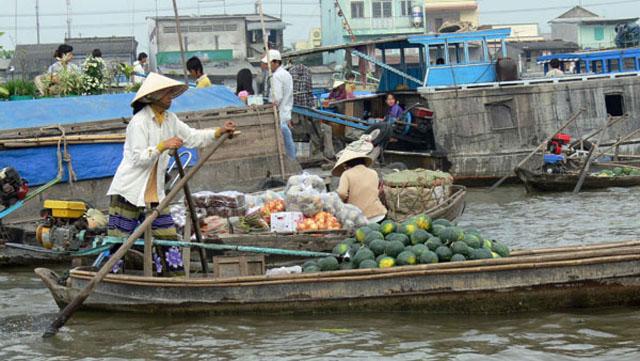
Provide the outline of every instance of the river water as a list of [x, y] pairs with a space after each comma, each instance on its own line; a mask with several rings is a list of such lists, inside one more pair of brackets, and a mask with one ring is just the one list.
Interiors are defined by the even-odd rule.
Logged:
[[[49, 294], [30, 269], [0, 269], [0, 360], [152, 359], [165, 360], [422, 360], [640, 360], [640, 309], [607, 309], [511, 315], [453, 316], [436, 316], [391, 310], [386, 313], [355, 313], [346, 315], [183, 317], [130, 315], [84, 312], [77, 314], [55, 338], [43, 340], [40, 335], [57, 310]], [[640, 201], [640, 189], [614, 189], [577, 195], [553, 194], [527, 196], [521, 187], [504, 187], [491, 194], [476, 190], [470, 192], [466, 211], [460, 223], [465, 226], [473, 226], [515, 248], [544, 247], [605, 241], [638, 239], [639, 222], [637, 208]]]

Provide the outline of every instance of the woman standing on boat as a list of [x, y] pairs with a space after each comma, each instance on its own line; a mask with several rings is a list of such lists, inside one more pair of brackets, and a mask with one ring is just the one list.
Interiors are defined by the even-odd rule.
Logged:
[[[144, 219], [146, 210], [157, 206], [164, 197], [165, 173], [169, 162], [171, 150], [176, 150], [183, 146], [194, 148], [209, 146], [224, 133], [232, 133], [236, 126], [234, 122], [228, 120], [222, 128], [195, 130], [184, 123], [173, 113], [168, 111], [173, 99], [185, 92], [189, 88], [184, 84], [155, 73], [150, 73], [131, 103], [134, 115], [127, 127], [123, 158], [117, 170], [107, 194], [111, 197], [109, 213], [108, 236], [128, 237]], [[153, 255], [154, 266], [157, 275], [179, 274], [183, 272], [182, 257], [178, 247], [155, 247]], [[177, 235], [173, 220], [167, 209], [163, 209], [152, 225], [152, 236], [158, 239], [177, 240]], [[123, 263], [114, 266], [114, 272], [121, 271]]]

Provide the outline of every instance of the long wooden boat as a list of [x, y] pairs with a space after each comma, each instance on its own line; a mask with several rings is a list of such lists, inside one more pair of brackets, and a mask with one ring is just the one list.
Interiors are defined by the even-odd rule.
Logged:
[[[84, 309], [154, 313], [179, 313], [196, 312], [225, 313], [275, 313], [372, 311], [393, 309], [437, 313], [497, 313], [540, 310], [551, 310], [592, 307], [640, 305], [640, 241], [522, 251], [508, 258], [380, 269], [342, 271], [269, 277], [259, 276], [231, 278], [157, 278], [132, 275], [108, 275], [83, 305]], [[71, 270], [68, 278], [63, 279], [49, 269], [39, 268], [34, 271], [49, 289], [59, 308], [68, 304], [95, 275], [95, 271], [79, 269]]]
[[[226, 234], [204, 240], [209, 243], [242, 246], [251, 246], [267, 248], [274, 248], [320, 252], [330, 251], [339, 243], [349, 236], [345, 231], [330, 232], [287, 234], [268, 233], [250, 234]], [[0, 267], [17, 266], [30, 266], [54, 264], [69, 264], [71, 260], [76, 259], [88, 260], [95, 257], [95, 253], [90, 249], [81, 250], [80, 254], [74, 253], [52, 252], [23, 239], [29, 236], [23, 236], [22, 244], [8, 244], [0, 247]], [[453, 222], [464, 213], [466, 191], [466, 187], [454, 185], [451, 189], [451, 195], [440, 204], [426, 213], [434, 219], [443, 218]], [[277, 256], [267, 256], [267, 263], [273, 264], [291, 260], [291, 257]], [[197, 268], [197, 263], [192, 264]]]
[[[562, 174], [549, 174], [541, 172], [536, 172], [523, 168], [517, 168], [516, 173], [519, 178], [525, 185], [527, 191], [570, 191], [574, 189], [579, 180], [580, 175], [576, 173]], [[614, 187], [629, 187], [640, 186], [640, 176], [631, 176], [633, 175], [610, 177], [600, 177], [588, 174], [585, 179], [582, 189], [600, 189]]]

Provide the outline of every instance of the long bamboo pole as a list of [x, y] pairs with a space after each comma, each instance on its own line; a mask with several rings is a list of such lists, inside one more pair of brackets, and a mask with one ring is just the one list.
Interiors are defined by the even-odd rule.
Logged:
[[[191, 192], [188, 183], [185, 183], [183, 188], [189, 212], [190, 217], [187, 217], [191, 220], [196, 237], [197, 243], [203, 243], [201, 231], [200, 226]], [[185, 178], [185, 173], [184, 168], [178, 152], [174, 152], [174, 159], [180, 178]], [[208, 264], [205, 251], [203, 248], [199, 248], [199, 253], [202, 269], [206, 275], [209, 273]]]
[[598, 154], [595, 157], [596, 160], [604, 155], [610, 150], [620, 145], [639, 133], [640, 133], [640, 128], [632, 132], [621, 138], [613, 144], [609, 146], [603, 150]]
[[573, 191], [574, 194], [579, 193], [585, 180], [591, 165], [593, 158], [594, 152], [598, 149], [599, 145], [602, 141], [606, 133], [605, 130], [611, 126], [615, 122], [609, 117], [606, 125], [600, 129], [600, 135], [597, 143], [593, 145], [588, 154], [587, 158], [583, 167], [581, 171], [579, 179]]
[[[576, 121], [579, 115], [586, 109], [582, 108], [575, 112], [565, 124], [549, 136], [534, 150], [521, 161], [516, 167], [517, 169], [523, 165], [532, 157], [539, 151], [544, 148], [548, 142], [552, 140], [555, 135], [565, 129], [571, 124]], [[492, 192], [511, 176], [511, 174], [507, 174], [489, 188], [488, 192]]]
[[189, 84], [189, 80], [186, 65], [185, 52], [182, 35], [177, 5], [176, 0], [173, 0], [173, 6], [177, 33], [178, 37], [178, 41], [180, 49], [180, 53], [183, 71], [184, 78], [187, 85]]
[[53, 337], [58, 331], [75, 312], [90, 295], [109, 272], [112, 268], [126, 253], [143, 234], [144, 232], [160, 214], [160, 210], [164, 209], [169, 206], [173, 200], [183, 188], [186, 183], [198, 172], [221, 145], [229, 138], [229, 133], [224, 133], [202, 157], [199, 163], [186, 174], [185, 177], [180, 179], [176, 185], [162, 201], [145, 219], [134, 231], [127, 240], [107, 261], [80, 293], [62, 310], [58, 314], [56, 318], [49, 326], [42, 337]]
[[[282, 180], [286, 180], [283, 150], [283, 136], [281, 128], [281, 122], [278, 107], [276, 104], [272, 104], [272, 109], [273, 109], [276, 134], [277, 147], [279, 159], [279, 163]], [[263, 42], [266, 53], [268, 73], [270, 78], [265, 81], [271, 81], [273, 73], [271, 67], [271, 60], [269, 52], [270, 48], [269, 47], [268, 38], [264, 19], [263, 2], [262, 0], [258, 0], [258, 4], [262, 31]], [[269, 86], [271, 99], [275, 99], [274, 86]]]

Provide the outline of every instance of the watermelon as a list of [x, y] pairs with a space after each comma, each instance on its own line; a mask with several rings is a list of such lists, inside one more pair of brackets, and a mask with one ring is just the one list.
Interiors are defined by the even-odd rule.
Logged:
[[317, 273], [322, 271], [318, 265], [312, 265], [303, 269], [303, 273]]
[[493, 251], [502, 257], [509, 257], [510, 253], [510, 251], [508, 247], [500, 242], [494, 241], [493, 244]]
[[378, 268], [378, 264], [372, 259], [368, 259], [361, 262], [358, 267], [360, 269], [369, 269]]
[[395, 240], [397, 241], [388, 241], [386, 244], [385, 254], [389, 256], [394, 258], [404, 251], [405, 246], [402, 242]]
[[422, 264], [431, 264], [438, 263], [439, 259], [436, 253], [435, 253], [431, 251], [428, 251], [419, 256], [419, 263]]
[[395, 266], [397, 264], [396, 263], [395, 259], [387, 256], [386, 256], [378, 260], [378, 267], [381, 268], [391, 268]]
[[415, 245], [417, 244], [421, 244], [425, 243], [428, 239], [432, 237], [433, 236], [426, 231], [422, 229], [418, 229], [410, 236], [411, 244]]
[[361, 262], [365, 261], [366, 260], [374, 260], [375, 256], [373, 252], [368, 248], [366, 247], [362, 247], [364, 248], [359, 249], [357, 253], [355, 255], [351, 260], [354, 265], [355, 266], [359, 266]]
[[376, 239], [369, 244], [369, 247], [373, 253], [377, 256], [384, 254], [385, 252], [387, 241]]
[[432, 237], [424, 244], [430, 249], [428, 250], [434, 251], [439, 247], [443, 245], [442, 241], [437, 237]]
[[448, 227], [441, 233], [440, 237], [445, 244], [450, 244], [454, 242], [459, 240], [459, 236], [458, 232], [453, 228], [455, 227]]
[[489, 259], [493, 258], [492, 252], [491, 251], [484, 248], [480, 248], [476, 249], [472, 249], [470, 253], [470, 259], [474, 260]]
[[366, 226], [369, 228], [373, 231], [380, 232], [381, 228], [381, 225], [377, 223], [371, 223]]
[[451, 262], [458, 262], [465, 261], [467, 260], [465, 256], [461, 254], [454, 254], [451, 259]]
[[457, 241], [452, 243], [451, 247], [451, 251], [455, 254], [460, 254], [465, 256], [469, 256], [471, 249], [467, 244], [467, 243], [461, 241]]
[[343, 255], [347, 253], [349, 251], [350, 247], [351, 246], [345, 243], [340, 243], [334, 247], [332, 251], [332, 253], [339, 255]]
[[386, 238], [387, 241], [399, 241], [403, 243], [405, 245], [410, 245], [411, 243], [410, 239], [407, 235], [399, 233], [393, 233], [389, 235]]
[[364, 243], [368, 245], [374, 240], [384, 240], [384, 237], [382, 233], [375, 231], [371, 231], [365, 236]]
[[330, 257], [321, 258], [318, 262], [318, 266], [320, 267], [321, 271], [334, 271], [340, 269], [338, 260], [334, 257], [330, 256]]
[[481, 248], [483, 244], [479, 237], [473, 234], [465, 234], [464, 237], [464, 243], [466, 243], [469, 247], [474, 248]]
[[446, 262], [450, 261], [450, 260], [453, 255], [453, 254], [450, 248], [445, 246], [441, 246], [437, 248], [435, 252], [438, 257], [439, 262]]
[[389, 221], [384, 221], [381, 226], [380, 231], [382, 234], [386, 236], [395, 232], [396, 230], [396, 226], [395, 222], [391, 221], [387, 220]]
[[428, 231], [431, 229], [432, 224], [432, 220], [429, 216], [424, 214], [419, 214], [414, 220], [416, 224], [419, 228], [423, 230]]
[[352, 262], [342, 262], [340, 265], [339, 269], [342, 270], [350, 270], [354, 269], [354, 266]]
[[418, 257], [425, 253], [429, 251], [429, 249], [426, 245], [422, 244], [418, 244], [414, 246], [411, 248], [412, 252], [416, 254], [417, 258]]
[[367, 234], [372, 231], [370, 228], [366, 227], [360, 227], [362, 228], [358, 228], [355, 233], [355, 238], [358, 242], [363, 243], [365, 240]]
[[446, 229], [447, 227], [443, 225], [439, 224], [433, 224], [432, 227], [432, 234], [437, 237], [442, 237], [442, 235]]
[[452, 225], [448, 220], [444, 219], [436, 219], [437, 220], [433, 220], [432, 224], [435, 226], [436, 225], [441, 225], [445, 227], [451, 227]]
[[396, 261], [396, 262], [398, 266], [403, 266], [414, 265], [418, 262], [417, 261], [416, 255], [412, 252], [408, 251], [403, 251], [397, 256]]

